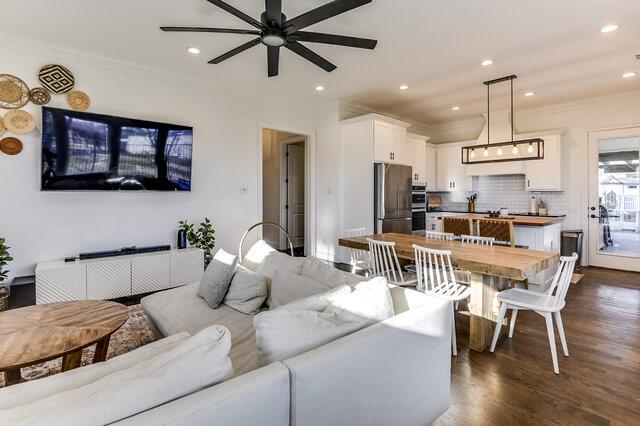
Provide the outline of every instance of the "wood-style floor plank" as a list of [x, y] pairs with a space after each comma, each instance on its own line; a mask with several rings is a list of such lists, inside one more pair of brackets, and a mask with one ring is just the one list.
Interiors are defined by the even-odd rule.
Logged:
[[593, 268], [588, 268], [579, 284], [572, 285], [567, 296], [567, 305], [562, 313], [570, 356], [563, 357], [556, 328], [556, 340], [560, 370], [559, 377], [553, 373], [544, 319], [533, 312], [519, 312], [513, 340], [506, 338], [499, 342], [494, 353], [487, 352], [479, 353], [468, 351], [465, 330], [467, 318], [462, 312], [457, 319], [458, 357], [452, 358], [452, 385], [451, 408], [436, 421], [436, 425], [556, 424], [567, 425], [640, 425], [640, 274]]

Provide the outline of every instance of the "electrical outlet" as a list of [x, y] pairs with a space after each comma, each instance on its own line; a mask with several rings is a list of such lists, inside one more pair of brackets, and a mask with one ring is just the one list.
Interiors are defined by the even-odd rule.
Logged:
[[634, 57], [636, 57], [636, 60], [640, 60], [640, 54], [638, 54]]

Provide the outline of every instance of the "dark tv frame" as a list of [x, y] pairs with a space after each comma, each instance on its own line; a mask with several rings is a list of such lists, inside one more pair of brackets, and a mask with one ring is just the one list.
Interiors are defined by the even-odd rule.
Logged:
[[[42, 107], [42, 121], [43, 125], [41, 143], [40, 180], [40, 190], [46, 192], [144, 192], [191, 192], [192, 188], [193, 154], [193, 127], [153, 121], [136, 119], [49, 107]], [[45, 115], [48, 111], [80, 119], [92, 120], [114, 125], [118, 127], [143, 127], [157, 128], [161, 132], [167, 132], [171, 130], [189, 130], [192, 134], [192, 148], [191, 163], [189, 167], [189, 189], [179, 189], [178, 185], [167, 179], [167, 169], [165, 160], [157, 162], [158, 168], [158, 178], [150, 178], [136, 177], [141, 181], [147, 181], [144, 188], [97, 187], [77, 188], [52, 188], [45, 185], [45, 181], [52, 178], [45, 177], [45, 173], [51, 169], [45, 166], [46, 152], [44, 142], [44, 131]], [[76, 175], [67, 178], [73, 180], [85, 180], [90, 181], [105, 180], [111, 177], [120, 177], [117, 172], [119, 157], [119, 135], [115, 132], [110, 136], [111, 156], [109, 171], [105, 173], [96, 173], [81, 175]], [[164, 159], [164, 147], [157, 149], [157, 153], [162, 153]], [[60, 181], [66, 178], [61, 176]]]

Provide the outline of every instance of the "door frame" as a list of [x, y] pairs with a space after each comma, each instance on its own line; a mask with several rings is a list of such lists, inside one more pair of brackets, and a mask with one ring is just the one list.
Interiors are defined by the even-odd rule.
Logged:
[[[306, 169], [307, 161], [306, 159], [307, 153], [306, 135], [299, 135], [279, 141], [280, 174], [279, 180], [280, 184], [280, 207], [279, 211], [280, 215], [280, 225], [286, 229], [287, 218], [286, 203], [287, 194], [286, 177], [286, 145], [296, 144], [297, 143], [304, 142], [305, 158], [305, 183], [307, 175]], [[285, 236], [280, 232], [279, 246], [280, 245], [279, 249], [288, 249], [288, 244]], [[306, 232], [306, 215], [307, 211], [306, 204], [306, 182], [305, 185], [305, 234]], [[306, 249], [306, 234], [305, 236], [305, 251]]]
[[587, 130], [586, 140], [587, 142], [587, 173], [588, 179], [586, 203], [587, 216], [586, 217], [586, 239], [588, 265], [594, 266], [615, 269], [634, 271], [640, 271], [640, 256], [637, 257], [619, 254], [601, 254], [597, 253], [597, 236], [593, 236], [591, 231], [592, 221], [596, 220], [589, 216], [594, 213], [590, 209], [592, 206], [598, 208], [597, 200], [598, 196], [599, 184], [595, 184], [597, 176], [594, 176], [594, 169], [593, 165], [598, 163], [598, 144], [600, 140], [607, 139], [615, 139], [629, 137], [640, 136], [640, 122], [639, 124]]
[[[257, 127], [258, 138], [257, 139], [257, 173], [256, 198], [257, 202], [256, 217], [256, 222], [262, 221], [263, 215], [263, 195], [262, 191], [263, 179], [263, 132], [265, 129], [297, 134], [305, 138], [305, 241], [304, 246], [305, 256], [315, 256], [316, 250], [316, 230], [317, 226], [316, 211], [316, 204], [317, 194], [316, 185], [317, 177], [316, 160], [317, 154], [315, 130], [299, 128], [292, 126], [282, 125], [265, 122], [258, 122]], [[255, 230], [260, 240], [262, 237], [262, 229]]]

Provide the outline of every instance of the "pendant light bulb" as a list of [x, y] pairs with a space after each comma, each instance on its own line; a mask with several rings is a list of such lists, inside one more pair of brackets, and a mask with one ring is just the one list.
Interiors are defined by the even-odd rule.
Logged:
[[484, 148], [483, 155], [484, 157], [488, 157], [489, 153], [488, 148]]
[[498, 157], [499, 156], [503, 155], [503, 151], [502, 148], [498, 148], [497, 153]]
[[517, 146], [517, 145], [514, 144], [512, 149], [512, 153], [513, 155], [517, 155], [519, 154], [519, 150]]
[[532, 143], [529, 143], [529, 145], [527, 149], [528, 154], [529, 153], [533, 153], [533, 148]]
[[475, 158], [475, 151], [476, 150], [472, 149], [470, 154], [470, 158]]

